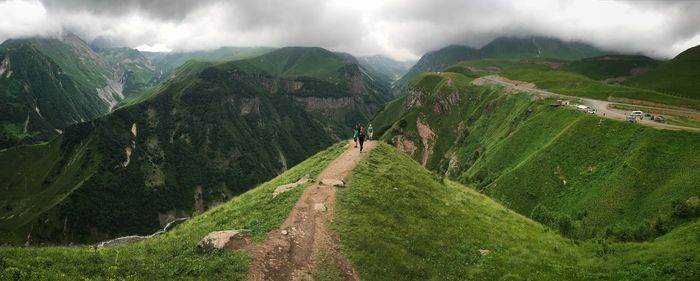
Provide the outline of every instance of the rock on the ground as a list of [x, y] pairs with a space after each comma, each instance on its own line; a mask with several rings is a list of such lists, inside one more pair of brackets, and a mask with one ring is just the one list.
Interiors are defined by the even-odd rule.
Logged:
[[328, 209], [327, 208], [323, 203], [315, 203], [314, 206], [314, 210], [317, 211], [324, 212]]
[[481, 255], [482, 256], [486, 256], [490, 254], [491, 252], [490, 250], [486, 249], [480, 249], [478, 250]]
[[273, 198], [274, 198], [280, 194], [288, 191], [298, 186], [306, 183], [311, 181], [311, 177], [307, 174], [302, 178], [297, 181], [298, 182], [278, 186], [273, 192]]
[[322, 179], [321, 182], [322, 185], [326, 185], [338, 187], [342, 187], [346, 184], [341, 180], [333, 179]]
[[200, 253], [206, 253], [216, 249], [228, 248], [231, 249], [239, 249], [251, 243], [251, 239], [248, 234], [238, 230], [226, 230], [222, 231], [218, 231], [212, 232], [206, 235], [197, 245], [197, 251]]

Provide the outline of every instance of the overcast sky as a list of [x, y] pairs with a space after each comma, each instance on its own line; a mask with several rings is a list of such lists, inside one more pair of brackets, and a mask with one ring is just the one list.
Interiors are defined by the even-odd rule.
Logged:
[[480, 1], [450, 0], [253, 0], [246, 1], [207, 0], [0, 0], [0, 41], [11, 38], [39, 35], [55, 35], [69, 29], [89, 41], [99, 36], [144, 50], [191, 50], [210, 49], [222, 46], [318, 46], [359, 55], [383, 54], [398, 59], [418, 59], [423, 53], [451, 44], [460, 44], [479, 48], [498, 36], [549, 36], [567, 40], [577, 40], [589, 43], [601, 48], [626, 52], [640, 52], [654, 57], [669, 58], [690, 47], [700, 44], [700, 1], [606, 1], [584, 0], [561, 1], [485, 0]]

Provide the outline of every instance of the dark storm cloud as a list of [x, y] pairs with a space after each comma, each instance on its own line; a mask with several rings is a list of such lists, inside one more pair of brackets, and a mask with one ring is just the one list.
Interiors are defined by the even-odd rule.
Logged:
[[399, 58], [416, 58], [425, 52], [451, 44], [460, 44], [479, 47], [500, 36], [551, 36], [566, 40], [584, 41], [602, 48], [627, 52], [642, 52], [651, 56], [670, 57], [687, 48], [700, 43], [700, 1], [632, 1], [546, 0], [534, 1], [500, 0], [467, 1], [463, 0], [416, 1], [398, 0], [280, 0], [240, 1], [214, 0], [189, 1], [185, 0], [131, 0], [119, 1], [97, 0], [0, 0], [1, 13], [11, 17], [0, 18], [0, 40], [16, 36], [50, 33], [61, 27], [77, 32], [89, 39], [98, 37], [118, 39], [133, 47], [144, 45], [165, 47], [177, 50], [207, 49], [224, 45], [257, 46], [314, 45], [361, 55], [380, 53]]

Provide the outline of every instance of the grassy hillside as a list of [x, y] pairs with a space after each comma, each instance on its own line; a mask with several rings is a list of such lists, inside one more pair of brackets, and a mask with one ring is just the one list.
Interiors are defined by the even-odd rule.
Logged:
[[700, 101], [666, 94], [657, 91], [622, 85], [612, 85], [597, 81], [580, 74], [567, 71], [549, 68], [548, 66], [538, 64], [520, 63], [504, 69], [499, 74], [511, 79], [532, 82], [539, 88], [566, 95], [586, 97], [602, 100], [606, 100], [610, 97], [616, 97], [648, 101], [692, 108], [700, 109]]
[[274, 76], [291, 79], [306, 77], [329, 81], [338, 81], [338, 70], [342, 67], [347, 64], [347, 60], [342, 56], [324, 49], [315, 47], [285, 47], [254, 58], [246, 60], [249, 64]]
[[363, 280], [691, 280], [700, 273], [700, 253], [693, 250], [700, 242], [697, 232], [700, 228], [700, 220], [685, 224], [652, 242], [636, 243], [618, 243], [607, 240], [574, 241], [561, 237], [549, 228], [512, 211], [492, 199], [469, 188], [427, 171], [404, 154], [384, 144], [380, 144], [363, 164], [358, 166], [351, 175], [348, 188], [339, 190], [337, 196], [336, 218], [332, 224], [344, 246], [343, 251], [349, 257]]
[[566, 42], [555, 38], [541, 37], [528, 37], [524, 38], [508, 37], [498, 38], [494, 40], [480, 49], [481, 57], [514, 60], [520, 60], [526, 58], [537, 57], [563, 59], [578, 59], [602, 55], [604, 52], [590, 45], [580, 42]]
[[[562, 238], [538, 224], [504, 207], [487, 197], [461, 185], [448, 181], [444, 183], [409, 158], [394, 149], [382, 144], [371, 153], [367, 162], [354, 170], [349, 182], [350, 188], [338, 190], [336, 218], [333, 225], [344, 245], [344, 250], [355, 266], [363, 280], [498, 280], [503, 277], [509, 280], [573, 280], [577, 275], [576, 263], [585, 256], [572, 242]], [[478, 250], [489, 250], [490, 254], [482, 255]]]
[[158, 81], [167, 79], [173, 71], [190, 60], [196, 60], [210, 62], [217, 62], [234, 60], [247, 59], [262, 55], [275, 49], [274, 48], [264, 47], [222, 47], [217, 49], [204, 51], [183, 52], [163, 53], [145, 53], [144, 55], [151, 61], [158, 71]]
[[[347, 64], [335, 69], [336, 82], [307, 78], [292, 80], [274, 76], [243, 61], [216, 63], [191, 61], [176, 71], [173, 78], [149, 90], [140, 101], [120, 108], [111, 114], [89, 123], [68, 127], [60, 139], [35, 147], [19, 147], [0, 154], [0, 161], [4, 163], [32, 163], [46, 158], [47, 164], [35, 167], [27, 165], [8, 165], [2, 168], [10, 180], [3, 188], [16, 196], [6, 202], [9, 207], [0, 211], [0, 217], [8, 218], [0, 223], [2, 242], [15, 243], [53, 243], [90, 242], [128, 234], [151, 232], [164, 224], [167, 217], [180, 217], [199, 212], [242, 192], [276, 175], [336, 141], [351, 135], [350, 124], [367, 121], [379, 107], [387, 93], [373, 83], [353, 64]], [[52, 190], [41, 195], [31, 195], [30, 190]], [[34, 175], [36, 180], [25, 182], [21, 175]], [[35, 150], [52, 152], [45, 156]], [[70, 162], [76, 166], [63, 167]], [[70, 167], [82, 167], [76, 171]]]
[[300, 186], [273, 199], [271, 193], [277, 186], [295, 181], [307, 174], [314, 177], [344, 150], [345, 142], [341, 142], [324, 151], [319, 153], [271, 180], [223, 204], [192, 218], [165, 234], [140, 243], [102, 248], [94, 248], [90, 246], [60, 247], [0, 247], [0, 280], [76, 280], [80, 279], [103, 280], [246, 280], [249, 259], [243, 251], [224, 250], [202, 255], [195, 253], [195, 244], [209, 232], [221, 230], [238, 229], [249, 230], [254, 241], [259, 242], [264, 240], [268, 232], [277, 228], [287, 216], [303, 191]]
[[430, 169], [464, 183], [473, 185], [515, 211], [553, 226], [569, 237], [585, 239], [598, 236], [609, 237], [627, 241], [651, 239], [687, 221], [687, 216], [677, 214], [677, 209], [686, 206], [685, 202], [700, 193], [697, 184], [700, 180], [692, 171], [700, 167], [697, 157], [700, 147], [694, 140], [698, 133], [666, 131], [608, 120], [563, 108], [552, 108], [547, 105], [552, 101], [534, 99], [526, 94], [504, 94], [499, 87], [482, 87], [471, 85], [469, 78], [455, 73], [428, 73], [415, 80], [406, 99], [408, 109], [382, 138], [402, 148]]
[[119, 74], [122, 78], [124, 85], [123, 93], [126, 99], [141, 94], [146, 87], [151, 86], [158, 80], [158, 71], [151, 61], [142, 53], [137, 50], [128, 48], [111, 48], [109, 49], [101, 49], [98, 54], [113, 67]]
[[643, 75], [633, 78], [626, 82], [629, 85], [653, 89], [666, 94], [687, 98], [696, 99], [700, 99], [700, 81], [698, 78], [700, 74], [698, 66], [700, 65], [700, 45], [684, 51], [673, 59], [660, 65], [656, 68]]
[[105, 65], [90, 49], [86, 50], [57, 39], [40, 39], [8, 40], [0, 46], [0, 98], [0, 149], [22, 143], [31, 143], [48, 140], [57, 133], [56, 129], [62, 129], [71, 124], [92, 119], [109, 111], [110, 103], [118, 103], [119, 96], [114, 91], [106, 90], [100, 95], [95, 89], [105, 87], [109, 73]]
[[[461, 61], [481, 58], [477, 50], [471, 47], [454, 45], [429, 52], [422, 56], [416, 64], [412, 66], [406, 74], [400, 79], [396, 83], [395, 87], [399, 87], [401, 91], [405, 90], [405, 87], [417, 76], [425, 72], [438, 71], [446, 67]], [[406, 94], [402, 92], [397, 93], [400, 95]]]
[[594, 57], [571, 62], [563, 67], [564, 70], [581, 74], [595, 80], [605, 80], [613, 78], [617, 78], [623, 81], [630, 77], [643, 74], [651, 70], [661, 63], [658, 61], [644, 56], [622, 55], [610, 55], [606, 56]]
[[[492, 64], [503, 65], [507, 63], [530, 58], [545, 58], [571, 60], [601, 55], [605, 53], [588, 44], [577, 42], [566, 42], [553, 38], [537, 37], [519, 38], [505, 37], [496, 39], [478, 50], [464, 46], [451, 46], [427, 53], [397, 82], [395, 86], [400, 95], [405, 94], [404, 90], [411, 81], [422, 73], [439, 71], [463, 61], [490, 59], [485, 61]], [[460, 71], [469, 70], [465, 65], [458, 70], [453, 68], [453, 71]], [[483, 62], [473, 66], [483, 66]]]

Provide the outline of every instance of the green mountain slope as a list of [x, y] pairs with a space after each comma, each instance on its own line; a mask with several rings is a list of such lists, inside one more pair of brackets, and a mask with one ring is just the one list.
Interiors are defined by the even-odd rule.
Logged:
[[555, 38], [539, 37], [518, 38], [510, 37], [496, 39], [484, 46], [479, 51], [483, 57], [490, 58], [518, 60], [526, 58], [537, 57], [563, 59], [571, 60], [602, 55], [602, 51], [590, 45], [579, 42], [566, 42]]
[[156, 70], [148, 58], [136, 50], [126, 48], [102, 49], [99, 53], [92, 50], [83, 40], [71, 33], [67, 33], [60, 38], [36, 38], [9, 40], [0, 45], [0, 105], [2, 109], [0, 115], [0, 149], [22, 143], [34, 143], [48, 140], [69, 125], [92, 120], [113, 110], [122, 102], [125, 97], [136, 98], [149, 86], [153, 85], [157, 80]]
[[[697, 244], [700, 220], [685, 224], [650, 242], [638, 243], [616, 243], [608, 240], [574, 241], [561, 237], [549, 228], [511, 211], [483, 194], [429, 172], [405, 155], [385, 144], [379, 144], [351, 174], [347, 188], [338, 190], [335, 218], [331, 225], [343, 244], [342, 252], [348, 257], [363, 280], [650, 280], [692, 280], [700, 271], [700, 255], [693, 246]], [[277, 186], [295, 181], [307, 174], [314, 177], [346, 149], [346, 142], [341, 142], [303, 162], [277, 177], [223, 204], [196, 216], [167, 233], [139, 243], [101, 248], [86, 246], [58, 247], [0, 247], [0, 276], [4, 279], [27, 280], [45, 279], [58, 280], [92, 279], [99, 280], [126, 279], [151, 280], [210, 280], [214, 279], [247, 280], [250, 258], [242, 251], [225, 249], [204, 254], [196, 253], [196, 243], [209, 232], [232, 229], [246, 229], [257, 244], [262, 241], [283, 222], [302, 193], [303, 188], [296, 188], [275, 198], [269, 196]], [[327, 277], [333, 278], [333, 269]]]
[[517, 80], [531, 82], [539, 88], [566, 95], [594, 98], [600, 100], [607, 100], [613, 98], [620, 98], [625, 99], [629, 103], [642, 103], [646, 102], [659, 103], [689, 108], [700, 109], [700, 103], [698, 100], [685, 98], [666, 94], [653, 90], [625, 85], [608, 84], [601, 81], [597, 81], [580, 74], [560, 69], [554, 69], [545, 65], [534, 63], [522, 62], [503, 69], [499, 74], [513, 80]]
[[466, 60], [490, 59], [515, 61], [530, 58], [545, 58], [571, 60], [603, 55], [605, 53], [588, 44], [577, 42], [566, 42], [555, 38], [537, 37], [517, 38], [503, 37], [494, 40], [488, 44], [477, 50], [469, 47], [461, 46], [451, 46], [427, 53], [396, 83], [396, 92], [402, 94], [408, 84], [416, 77], [422, 73], [439, 71], [447, 67]]
[[137, 50], [128, 48], [113, 48], [109, 49], [100, 49], [98, 53], [105, 61], [111, 65], [120, 79], [123, 83], [123, 93], [126, 98], [136, 96], [142, 93], [146, 87], [151, 86], [157, 81], [158, 71], [149, 58]]
[[515, 211], [555, 226], [570, 237], [589, 238], [598, 236], [613, 237], [624, 240], [643, 240], [653, 238], [686, 220], [675, 213], [674, 209], [679, 204], [700, 193], [697, 184], [700, 180], [693, 170], [699, 168], [700, 163], [695, 155], [700, 154], [700, 146], [692, 140], [697, 138], [697, 133], [658, 130], [599, 118], [564, 108], [554, 108], [547, 106], [551, 101], [539, 101], [526, 94], [504, 94], [500, 88], [476, 86], [470, 83], [471, 79], [459, 73], [427, 73], [414, 81], [404, 104], [406, 111], [383, 137], [432, 170], [461, 182], [474, 185]]
[[[68, 127], [63, 135], [49, 143], [36, 146], [22, 146], [0, 152], [0, 162], [5, 163], [30, 163], [42, 160], [48, 164], [37, 167], [7, 164], [2, 170], [5, 177], [4, 190], [13, 196], [0, 202], [4, 207], [0, 212], [0, 229], [3, 242], [81, 242], [101, 240], [113, 236], [151, 232], [170, 219], [202, 211], [274, 176], [334, 142], [349, 135], [351, 123], [367, 121], [385, 100], [386, 93], [368, 81], [357, 65], [345, 64], [324, 72], [337, 74], [333, 80], [321, 80], [313, 78], [287, 79], [269, 74], [248, 61], [234, 61], [225, 63], [189, 62], [178, 70], [173, 78], [153, 88], [154, 93], [142, 101], [119, 109], [95, 121]], [[34, 194], [31, 190], [50, 190], [45, 193]], [[292, 66], [289, 73], [302, 73]], [[26, 182], [23, 175], [31, 175], [32, 180]], [[299, 58], [297, 65], [309, 65]], [[37, 151], [49, 151], [47, 156]]]
[[219, 251], [205, 255], [197, 254], [195, 248], [196, 243], [209, 232], [230, 229], [244, 229], [249, 230], [253, 240], [257, 242], [264, 240], [268, 232], [276, 229], [284, 220], [302, 193], [303, 187], [297, 187], [274, 198], [270, 195], [277, 186], [297, 181], [305, 175], [309, 175], [314, 178], [333, 160], [344, 151], [346, 142], [343, 141], [313, 156], [271, 180], [218, 206], [196, 216], [178, 226], [170, 232], [136, 244], [115, 246], [95, 249], [91, 246], [51, 247], [16, 247], [0, 246], [0, 280], [65, 280], [88, 279], [98, 280], [119, 279], [144, 280], [246, 280], [249, 263], [249, 259], [243, 251]]
[[587, 58], [569, 63], [561, 69], [581, 74], [595, 80], [608, 80], [611, 82], [621, 82], [628, 78], [646, 73], [656, 67], [661, 62], [644, 56], [622, 55], [608, 55], [599, 57]]
[[223, 47], [213, 50], [186, 52], [160, 53], [145, 53], [144, 55], [151, 61], [158, 71], [158, 79], [159, 81], [167, 79], [174, 70], [189, 60], [194, 60], [214, 62], [219, 61], [246, 59], [252, 58], [274, 50], [274, 48], [264, 47]]
[[690, 280], [700, 272], [700, 253], [693, 250], [698, 243], [699, 220], [684, 225], [650, 243], [616, 243], [608, 241], [573, 241], [557, 235], [548, 228], [506, 208], [490, 198], [471, 189], [431, 173], [395, 149], [383, 144], [376, 147], [367, 160], [355, 169], [349, 181], [350, 188], [338, 190], [336, 216], [332, 224], [344, 246], [343, 250], [352, 262], [363, 280]]
[[37, 38], [17, 40], [9, 40], [0, 45], [0, 104], [0, 121], [2, 125], [0, 132], [0, 147], [7, 147], [23, 142], [33, 142], [46, 140], [68, 125], [93, 119], [111, 110], [122, 97], [119, 81], [114, 80], [109, 66], [77, 38], [69, 37], [62, 40]]
[[643, 75], [629, 79], [626, 83], [630, 85], [652, 89], [668, 94], [687, 98], [700, 99], [700, 78], [700, 74], [698, 66], [700, 65], [700, 45], [684, 51], [673, 59], [660, 65], [656, 68]]
[[476, 49], [464, 46], [453, 45], [437, 50], [429, 52], [422, 56], [410, 69], [403, 77], [396, 82], [396, 87], [398, 87], [398, 91], [397, 95], [402, 95], [401, 91], [416, 77], [422, 73], [426, 72], [437, 71], [463, 60], [471, 60], [481, 58], [480, 54]]

